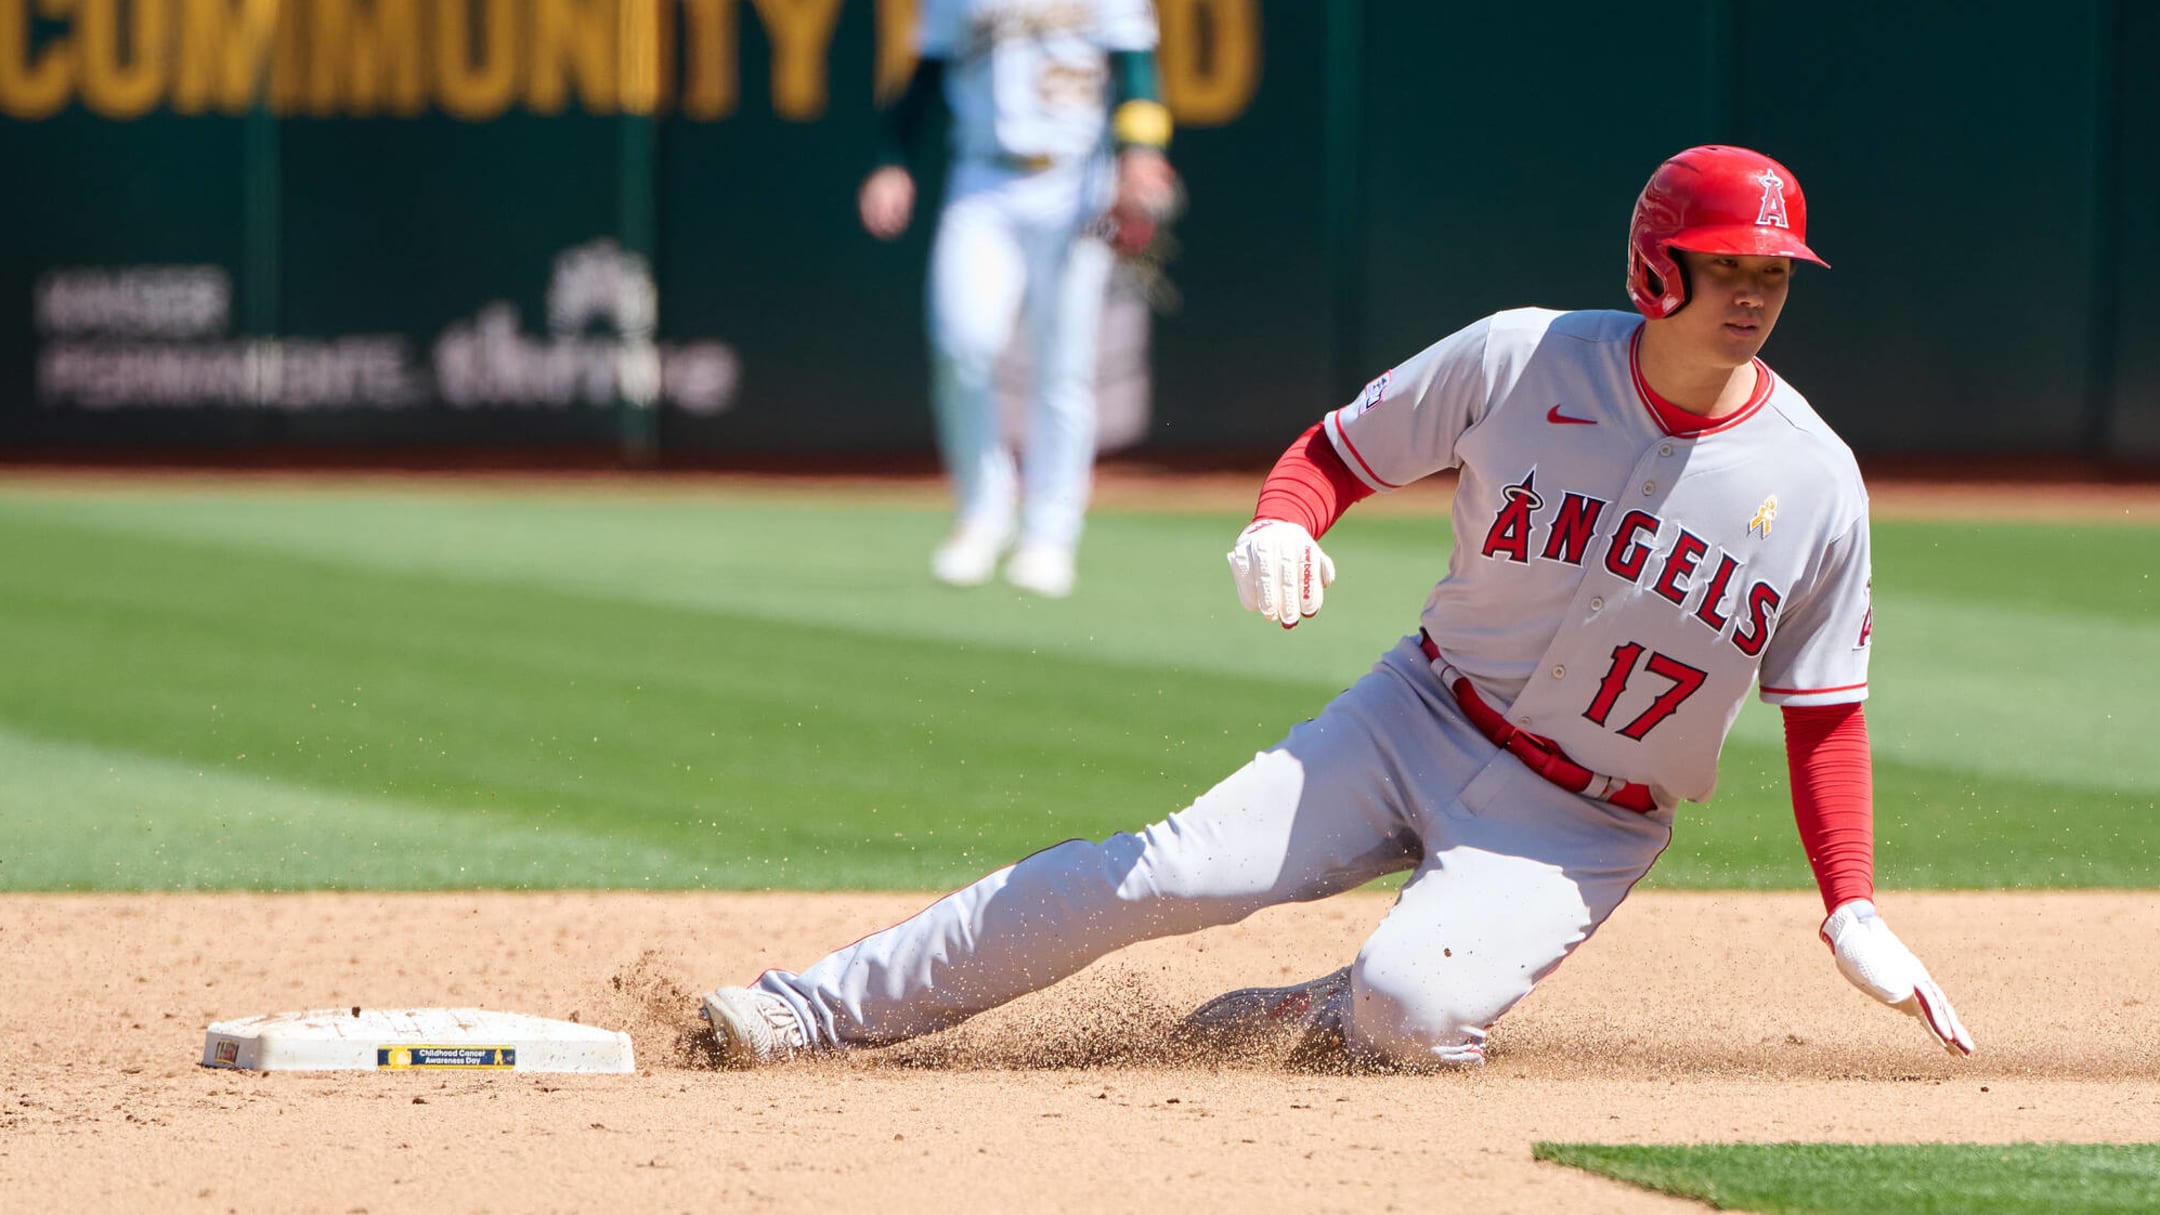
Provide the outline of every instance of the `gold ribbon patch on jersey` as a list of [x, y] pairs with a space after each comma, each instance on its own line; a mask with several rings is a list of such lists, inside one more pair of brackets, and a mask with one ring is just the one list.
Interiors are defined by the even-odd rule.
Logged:
[[1777, 511], [1777, 500], [1774, 494], [1767, 497], [1759, 507], [1752, 518], [1748, 527], [1748, 531], [1765, 539], [1769, 536]]

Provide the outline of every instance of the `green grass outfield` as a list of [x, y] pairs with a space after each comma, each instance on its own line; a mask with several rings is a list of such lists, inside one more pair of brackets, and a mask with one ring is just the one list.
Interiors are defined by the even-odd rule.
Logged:
[[[1342, 574], [1322, 616], [1287, 635], [1238, 610], [1222, 557], [1241, 514], [1097, 512], [1073, 599], [1047, 603], [998, 587], [963, 593], [932, 584], [924, 561], [946, 520], [937, 504], [719, 490], [464, 489], [454, 485], [0, 485], [0, 889], [429, 888], [945, 888], [1061, 838], [1133, 828], [1175, 809], [1325, 703], [1406, 630], [1446, 556], [1444, 519], [1352, 515], [1328, 540]], [[2160, 528], [2134, 526], [1877, 522], [1876, 645], [1869, 716], [1877, 749], [1880, 880], [1895, 887], [2154, 886], [2160, 771], [2152, 681], [2160, 666]], [[1806, 889], [1811, 883], [1789, 816], [1776, 713], [1751, 704], [1727, 750], [1717, 802], [1683, 808], [1676, 842], [1650, 881], [1666, 887]]]
[[1573, 1166], [1725, 1209], [1776, 1215], [2014, 1215], [2137, 1215], [2151, 1212], [2160, 1193], [2160, 1144], [1949, 1144], [1893, 1145], [1821, 1144], [1588, 1145], [1541, 1143], [1534, 1146], [1535, 1158]]

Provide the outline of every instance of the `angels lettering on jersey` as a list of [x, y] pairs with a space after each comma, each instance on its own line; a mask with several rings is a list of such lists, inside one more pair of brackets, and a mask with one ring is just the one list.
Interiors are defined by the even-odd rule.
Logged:
[[[1618, 516], [1612, 531], [1596, 543], [1598, 525], [1612, 508], [1610, 501], [1588, 494], [1564, 490], [1552, 511], [1535, 486], [1535, 467], [1518, 482], [1506, 487], [1480, 551], [1485, 559], [1527, 565], [1534, 559], [1560, 563], [1638, 585], [1647, 571], [1655, 571], [1649, 589], [1749, 657], [1759, 655], [1774, 629], [1784, 591], [1763, 579], [1750, 583], [1741, 575], [1745, 562], [1739, 555], [1712, 547], [1708, 541], [1682, 525], [1668, 548], [1657, 540], [1667, 529], [1667, 521], [1651, 511], [1633, 508]], [[1708, 569], [1706, 581], [1696, 581]]]

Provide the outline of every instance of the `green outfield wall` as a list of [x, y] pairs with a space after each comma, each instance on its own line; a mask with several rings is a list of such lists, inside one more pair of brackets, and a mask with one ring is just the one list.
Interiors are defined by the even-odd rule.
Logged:
[[[882, 245], [856, 227], [852, 193], [871, 156], [876, 105], [908, 72], [911, 0], [0, 0], [0, 450], [579, 445], [684, 462], [835, 452], [925, 453], [930, 446], [921, 296], [929, 223]], [[2160, 459], [2160, 272], [2160, 9], [2124, 0], [1753, 3], [1458, 5], [1402, 0], [1161, 0], [1164, 80], [1191, 202], [1172, 269], [1182, 305], [1118, 331], [1114, 380], [1141, 414], [1125, 441], [1160, 450], [1270, 449], [1392, 363], [1479, 314], [1519, 304], [1622, 307], [1623, 235], [1634, 193], [1660, 156], [1693, 142], [1747, 142], [1785, 160], [1808, 186], [1814, 244], [1837, 268], [1803, 273], [1770, 357], [1865, 454], [2035, 454]], [[935, 207], [935, 154], [921, 167]]]

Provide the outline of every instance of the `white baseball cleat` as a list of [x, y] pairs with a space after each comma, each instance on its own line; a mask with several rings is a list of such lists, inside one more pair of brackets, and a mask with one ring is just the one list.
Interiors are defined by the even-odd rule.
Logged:
[[722, 987], [703, 997], [702, 1017], [710, 1022], [720, 1063], [729, 1068], [749, 1068], [785, 1061], [807, 1050], [808, 1036], [797, 1014], [777, 996], [753, 989]]
[[1308, 982], [1282, 987], [1257, 987], [1233, 991], [1202, 1004], [1183, 1019], [1172, 1033], [1176, 1040], [1220, 1053], [1240, 1054], [1259, 1050], [1294, 1046], [1313, 1031], [1327, 1029], [1328, 1004], [1350, 984], [1350, 970], [1347, 966]]
[[1049, 598], [1064, 598], [1072, 593], [1076, 576], [1074, 555], [1071, 550], [1046, 544], [1023, 542], [1015, 551], [1005, 567], [1004, 575], [1007, 582], [1016, 588]]
[[997, 533], [961, 526], [934, 550], [931, 560], [932, 574], [938, 581], [957, 587], [979, 586], [989, 581], [1006, 544]]

